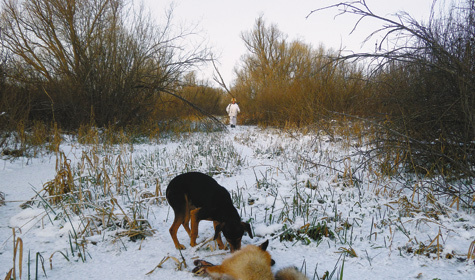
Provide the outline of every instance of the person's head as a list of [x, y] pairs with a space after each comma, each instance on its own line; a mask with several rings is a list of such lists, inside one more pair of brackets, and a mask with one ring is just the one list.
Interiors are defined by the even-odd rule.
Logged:
[[233, 104], [237, 101], [236, 100], [235, 98], [232, 98], [231, 101]]

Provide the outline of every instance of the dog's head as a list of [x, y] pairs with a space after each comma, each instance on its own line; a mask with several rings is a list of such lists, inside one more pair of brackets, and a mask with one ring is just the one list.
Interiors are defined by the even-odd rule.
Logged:
[[246, 231], [250, 237], [253, 238], [251, 228], [249, 223], [239, 222], [222, 222], [216, 226], [216, 229], [214, 237], [215, 240], [222, 231], [223, 234], [230, 246], [231, 253], [241, 248], [241, 239]]

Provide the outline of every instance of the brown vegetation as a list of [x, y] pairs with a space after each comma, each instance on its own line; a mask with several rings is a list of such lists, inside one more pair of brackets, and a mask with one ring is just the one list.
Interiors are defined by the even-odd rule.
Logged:
[[[372, 87], [373, 99], [367, 109], [373, 112], [371, 119], [380, 127], [378, 134], [377, 152], [393, 161], [391, 169], [397, 170], [404, 166], [405, 171], [411, 171], [419, 178], [429, 178], [441, 174], [447, 181], [442, 185], [436, 182], [424, 191], [432, 193], [443, 193], [456, 196], [469, 205], [473, 199], [474, 189], [471, 178], [475, 176], [473, 169], [475, 162], [475, 121], [474, 117], [475, 109], [475, 50], [474, 46], [475, 30], [475, 2], [462, 0], [452, 5], [448, 11], [444, 9], [437, 15], [435, 1], [430, 19], [424, 25], [403, 12], [390, 17], [384, 17], [373, 13], [364, 0], [358, 1], [340, 3], [323, 9], [338, 9], [343, 15], [349, 13], [360, 17], [360, 21], [369, 18], [379, 20], [383, 26], [370, 35], [369, 40], [374, 35], [382, 35], [383, 39], [374, 53], [360, 53], [338, 58], [348, 62], [365, 62], [369, 67], [367, 78]], [[392, 40], [396, 37], [405, 40]]]
[[299, 41], [288, 42], [285, 37], [275, 25], [267, 26], [261, 16], [257, 19], [253, 30], [241, 35], [249, 53], [243, 57], [242, 66], [237, 73], [237, 80], [233, 90], [245, 109], [245, 122], [255, 122], [267, 125], [292, 125], [303, 126], [312, 124], [320, 120], [323, 115], [328, 115], [327, 111], [337, 111], [353, 114], [364, 113], [362, 106], [368, 97], [364, 90], [365, 84], [362, 79], [362, 71], [354, 64], [333, 60], [338, 54], [331, 51], [326, 51], [322, 46], [315, 50], [311, 46]]
[[197, 115], [196, 109], [212, 115], [223, 115], [225, 105], [223, 105], [224, 93], [221, 89], [215, 88], [209, 85], [204, 81], [198, 80], [195, 72], [190, 72], [183, 76], [183, 81], [176, 90], [176, 94], [193, 105], [193, 107], [174, 96], [170, 96], [166, 99], [168, 103], [163, 112], [162, 119], [173, 117], [176, 118], [185, 118]]
[[[208, 50], [199, 44], [189, 52], [181, 52], [183, 39], [194, 35], [193, 30], [172, 30], [171, 11], [164, 17], [164, 24], [158, 27], [141, 11], [128, 14], [125, 0], [87, 1], [35, 0], [15, 1], [2, 0], [0, 68], [0, 146], [4, 145], [11, 131], [17, 131], [14, 137], [21, 143], [17, 150], [22, 154], [29, 142], [51, 143], [51, 149], [58, 145], [58, 130], [76, 131], [81, 135], [89, 135], [95, 127], [104, 128], [112, 142], [130, 133], [155, 137], [164, 129], [169, 129], [186, 120], [196, 120], [196, 115], [212, 117], [225, 114], [224, 108], [230, 96], [236, 97], [241, 107], [240, 123], [300, 127], [314, 126], [326, 130], [333, 119], [343, 122], [353, 119], [363, 120], [378, 128], [374, 133], [375, 154], [370, 157], [384, 159], [382, 170], [390, 176], [408, 170], [422, 176], [445, 175], [449, 180], [474, 177], [475, 131], [475, 47], [475, 12], [473, 1], [461, 0], [447, 12], [436, 15], [435, 10], [426, 24], [420, 23], [405, 13], [384, 17], [373, 13], [363, 0], [340, 3], [311, 12], [309, 16], [322, 10], [335, 9], [342, 15], [351, 14], [381, 21], [383, 27], [370, 34], [368, 40], [377, 34], [384, 38], [373, 52], [343, 56], [338, 51], [316, 48], [299, 40], [291, 41], [273, 24], [267, 25], [262, 17], [258, 18], [252, 30], [242, 33], [242, 39], [247, 49], [237, 70], [235, 83], [225, 92], [197, 79], [192, 67], [212, 59]], [[439, 188], [443, 192], [475, 192], [469, 180], [457, 189]], [[49, 141], [38, 141], [42, 132]]]
[[130, 14], [133, 5], [123, 0], [90, 0], [82, 1], [30, 0], [20, 1], [4, 0], [1, 18], [2, 34], [2, 52], [4, 80], [0, 100], [0, 110], [7, 113], [7, 117], [12, 124], [20, 120], [40, 120], [46, 122], [57, 122], [65, 129], [76, 129], [82, 124], [93, 122], [101, 127], [111, 124], [121, 127], [134, 124], [139, 124], [145, 120], [152, 120], [157, 111], [161, 111], [166, 104], [161, 103], [160, 97], [168, 91], [173, 92], [182, 75], [192, 67], [208, 59], [208, 50], [200, 45], [186, 52], [181, 50], [182, 39], [194, 34], [193, 30], [172, 30], [172, 10], [165, 16], [163, 25], [157, 27], [141, 9]]
[[[474, 177], [475, 153], [475, 79], [474, 64], [475, 12], [473, 1], [461, 1], [446, 11], [436, 14], [435, 5], [428, 23], [421, 24], [405, 12], [385, 17], [373, 13], [364, 0], [344, 2], [317, 10], [312, 13], [335, 8], [343, 14], [359, 15], [360, 21], [370, 17], [382, 22], [382, 28], [374, 31], [367, 40], [378, 34], [383, 38], [374, 52], [353, 54], [344, 56], [321, 47], [316, 50], [300, 41], [289, 42], [275, 25], [266, 25], [262, 17], [257, 19], [253, 30], [241, 34], [248, 51], [242, 60], [235, 85], [231, 90], [241, 103], [245, 123], [257, 123], [263, 125], [290, 126], [297, 127], [320, 124], [319, 128], [326, 125], [329, 119], [363, 119], [379, 127], [374, 138], [376, 148], [369, 157], [383, 159], [384, 170], [389, 175], [409, 171], [420, 177], [430, 178], [442, 174], [448, 181]], [[454, 194], [460, 192], [468, 195], [464, 198], [468, 204], [475, 190], [469, 180], [455, 188], [436, 184], [431, 191]], [[402, 37], [406, 40], [395, 40]]]

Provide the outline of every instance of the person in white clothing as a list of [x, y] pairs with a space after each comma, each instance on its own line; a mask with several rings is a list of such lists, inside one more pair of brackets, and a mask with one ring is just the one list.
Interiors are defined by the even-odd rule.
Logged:
[[227, 106], [226, 111], [228, 114], [230, 118], [230, 123], [232, 128], [234, 128], [236, 127], [237, 119], [237, 114], [240, 113], [240, 109], [237, 103], [235, 98], [231, 98], [231, 103]]

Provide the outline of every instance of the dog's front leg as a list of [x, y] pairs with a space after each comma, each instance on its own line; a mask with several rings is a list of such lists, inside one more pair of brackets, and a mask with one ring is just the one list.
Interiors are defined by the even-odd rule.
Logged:
[[[219, 232], [214, 234], [216, 238], [215, 239], [218, 245], [218, 248], [221, 250], [225, 249], [225, 247], [222, 240], [221, 235], [221, 233]], [[219, 222], [215, 221], [213, 221], [213, 225], [216, 233], [216, 229], [219, 224]]]

